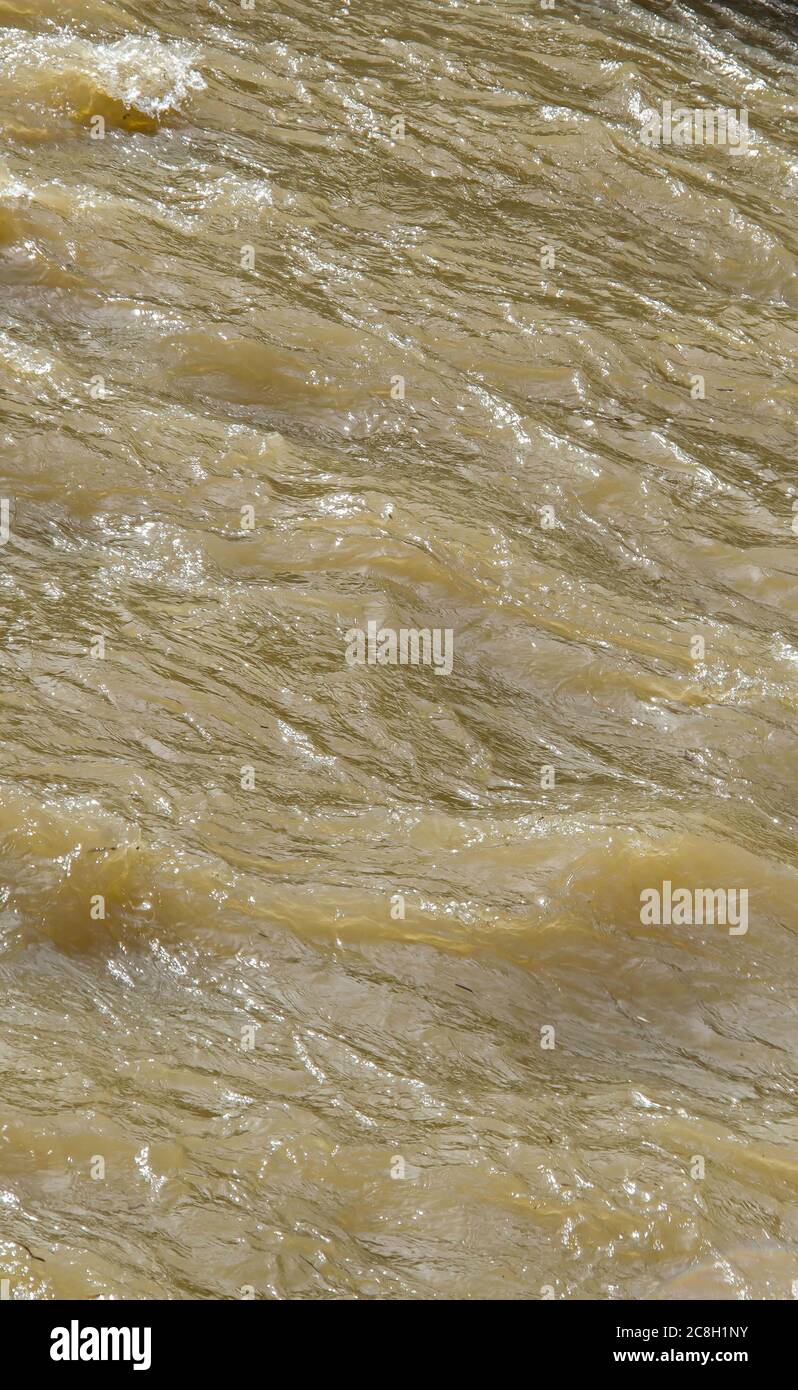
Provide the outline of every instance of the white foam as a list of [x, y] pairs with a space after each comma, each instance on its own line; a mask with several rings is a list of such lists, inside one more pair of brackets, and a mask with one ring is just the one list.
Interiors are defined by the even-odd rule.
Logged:
[[49, 80], [84, 78], [110, 98], [155, 119], [169, 109], [178, 109], [192, 91], [203, 89], [206, 85], [196, 66], [201, 54], [195, 46], [181, 41], [167, 42], [151, 36], [130, 36], [114, 42], [93, 43], [70, 34], [32, 36], [24, 31], [10, 31], [0, 36], [0, 82], [30, 81], [34, 90], [46, 86]]

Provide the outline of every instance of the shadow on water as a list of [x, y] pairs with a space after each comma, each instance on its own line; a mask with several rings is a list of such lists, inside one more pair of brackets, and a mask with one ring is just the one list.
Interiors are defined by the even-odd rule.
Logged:
[[792, 50], [798, 43], [798, 5], [792, 0], [670, 0], [666, 3], [658, 3], [654, 0], [643, 0], [643, 8], [653, 11], [677, 22], [687, 10], [698, 15], [717, 30], [732, 29], [742, 37], [752, 38], [767, 44], [770, 50], [782, 48], [778, 38], [788, 39]]

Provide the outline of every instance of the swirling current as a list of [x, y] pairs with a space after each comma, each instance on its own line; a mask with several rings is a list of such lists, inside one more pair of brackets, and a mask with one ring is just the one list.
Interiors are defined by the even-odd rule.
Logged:
[[489, 0], [0, 0], [0, 1274], [16, 1299], [629, 1299], [789, 1297], [798, 1277], [798, 863], [795, 790], [798, 749], [797, 11], [788, 3]]

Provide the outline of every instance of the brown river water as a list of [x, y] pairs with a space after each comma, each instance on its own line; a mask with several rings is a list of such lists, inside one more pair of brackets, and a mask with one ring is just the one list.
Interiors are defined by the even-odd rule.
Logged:
[[[798, 854], [798, 448], [798, 10], [788, 3], [580, 3], [519, 0], [196, 0], [0, 0], [0, 711], [0, 1273], [4, 1298], [578, 1299], [789, 1298], [798, 1290]], [[643, 138], [663, 105], [738, 112], [737, 142]], [[728, 920], [665, 912], [665, 885], [726, 896]], [[643, 919], [652, 890], [661, 891], [662, 924]]]

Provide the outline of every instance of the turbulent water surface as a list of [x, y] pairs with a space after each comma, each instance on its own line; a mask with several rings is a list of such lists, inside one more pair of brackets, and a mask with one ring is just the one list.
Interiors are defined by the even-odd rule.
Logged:
[[[541, 1298], [786, 1297], [798, 1276], [796, 770], [798, 763], [797, 21], [791, 4], [437, 0], [275, 0], [0, 0], [0, 389], [2, 760], [0, 778], [0, 1269], [10, 1298]], [[644, 144], [640, 128], [664, 104], [748, 111], [747, 148]], [[676, 887], [748, 891], [748, 928], [641, 922], [641, 892]], [[453, 665], [351, 663], [347, 643], [368, 626], [452, 630]]]

